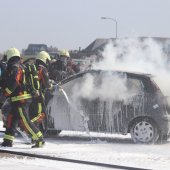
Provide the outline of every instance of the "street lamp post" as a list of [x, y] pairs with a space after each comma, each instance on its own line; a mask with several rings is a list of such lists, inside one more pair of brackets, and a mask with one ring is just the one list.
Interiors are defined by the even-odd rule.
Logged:
[[115, 22], [116, 30], [116, 39], [117, 37], [117, 20], [113, 18], [105, 17], [101, 17], [101, 19], [107, 19], [111, 20]]

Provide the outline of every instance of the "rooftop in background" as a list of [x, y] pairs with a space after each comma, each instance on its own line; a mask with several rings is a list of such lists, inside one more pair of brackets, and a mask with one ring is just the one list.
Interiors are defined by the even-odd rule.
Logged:
[[87, 52], [95, 51], [99, 50], [110, 41], [114, 41], [117, 39], [113, 38], [109, 38], [111, 39], [97, 39], [95, 40], [82, 51]]
[[35, 58], [35, 57], [39, 52], [44, 51], [48, 52], [49, 54], [55, 57], [57, 54], [58, 56], [58, 48], [50, 46], [49, 48], [46, 44], [29, 44], [27, 49], [23, 50], [22, 49], [22, 54], [27, 58]]
[[[119, 39], [114, 38], [102, 39], [97, 39], [95, 40], [82, 51], [85, 52], [95, 52], [99, 50], [103, 50], [104, 46], [111, 41], [111, 42], [115, 42], [116, 44], [116, 40], [126, 39], [130, 38], [129, 39], [132, 37], [127, 37], [123, 38], [117, 38]], [[136, 39], [140, 39], [138, 40], [143, 41], [144, 39], [151, 38], [158, 42], [162, 43], [163, 44], [167, 43], [167, 41], [170, 45], [170, 38], [156, 37], [136, 37]]]
[[41, 51], [48, 51], [48, 49], [47, 45], [43, 44], [29, 44], [27, 49], [24, 51], [24, 55], [34, 55], [40, 52]]

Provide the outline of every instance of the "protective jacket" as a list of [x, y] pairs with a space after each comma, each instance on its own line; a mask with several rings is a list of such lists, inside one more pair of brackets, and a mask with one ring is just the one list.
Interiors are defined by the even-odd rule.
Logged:
[[54, 80], [55, 81], [59, 82], [65, 78], [67, 77], [67, 70], [66, 63], [63, 61], [59, 59], [55, 61], [50, 64], [50, 66], [49, 70], [50, 78]]
[[14, 102], [18, 101], [22, 102], [22, 100], [26, 99], [30, 99], [31, 97], [31, 96], [27, 91], [27, 86], [25, 76], [25, 71], [23, 67], [23, 66], [18, 63], [12, 63], [7, 66], [5, 88], [5, 94], [6, 96], [10, 96], [12, 102]]
[[44, 93], [45, 89], [51, 89], [52, 88], [52, 84], [50, 82], [48, 71], [46, 67], [42, 65], [38, 65], [37, 69], [38, 71], [38, 75], [40, 83], [41, 88]]

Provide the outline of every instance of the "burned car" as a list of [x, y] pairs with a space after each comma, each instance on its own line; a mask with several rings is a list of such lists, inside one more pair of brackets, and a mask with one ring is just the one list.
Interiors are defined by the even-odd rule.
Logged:
[[126, 134], [130, 133], [132, 138], [135, 143], [154, 143], [158, 141], [158, 139], [167, 139], [169, 135], [170, 125], [170, 114], [167, 100], [164, 96], [159, 88], [152, 79], [151, 75], [118, 71], [89, 70], [84, 72], [74, 75], [62, 81], [61, 82], [62, 90], [56, 92], [47, 105], [48, 123], [48, 131], [54, 131], [59, 132], [63, 130], [95, 132], [113, 133]]

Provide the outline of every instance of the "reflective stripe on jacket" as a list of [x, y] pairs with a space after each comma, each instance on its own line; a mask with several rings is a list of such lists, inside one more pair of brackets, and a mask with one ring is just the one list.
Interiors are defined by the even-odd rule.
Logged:
[[11, 100], [12, 102], [19, 101], [32, 98], [31, 94], [24, 94], [22, 95], [11, 97]]

